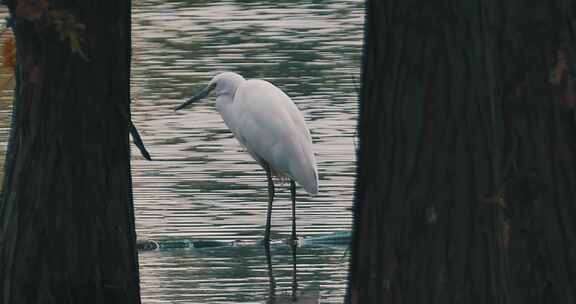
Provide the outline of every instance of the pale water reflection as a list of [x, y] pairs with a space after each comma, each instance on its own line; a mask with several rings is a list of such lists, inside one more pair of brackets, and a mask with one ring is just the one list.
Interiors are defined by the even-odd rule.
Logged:
[[[138, 238], [144, 240], [196, 239], [220, 241], [256, 241], [262, 237], [265, 221], [267, 193], [264, 172], [242, 149], [226, 128], [209, 99], [182, 112], [174, 112], [173, 108], [204, 86], [217, 71], [231, 70], [250, 78], [264, 78], [274, 83], [292, 97], [307, 119], [315, 143], [320, 179], [320, 194], [309, 198], [300, 188], [297, 211], [299, 236], [311, 236], [349, 230], [351, 226], [351, 207], [355, 169], [355, 129], [357, 110], [356, 83], [359, 76], [363, 20], [363, 5], [361, 0], [305, 1], [181, 1], [136, 0], [134, 4], [133, 117], [150, 152], [158, 161], [148, 162], [134, 154], [133, 169]], [[142, 293], [144, 303], [270, 303], [270, 278], [262, 245], [249, 246], [151, 251], [140, 252]], [[322, 303], [340, 303], [345, 291], [347, 265], [346, 246], [335, 247], [303, 246], [296, 252], [298, 292]], [[272, 245], [271, 260], [276, 287], [277, 303], [290, 299], [293, 283], [291, 250], [287, 245]], [[290, 207], [288, 186], [279, 186], [273, 214], [272, 238], [278, 240], [290, 236]]]
[[[344, 250], [324, 247], [301, 247], [297, 249], [297, 255], [295, 261], [289, 246], [272, 246], [271, 253], [272, 277], [268, 268], [263, 246], [250, 246], [239, 248], [217, 248], [192, 251], [178, 250], [148, 252], [141, 254], [141, 260], [147, 264], [142, 267], [142, 273], [144, 302], [149, 303], [262, 303], [273, 302], [280, 303], [292, 298], [293, 292], [300, 298], [312, 298], [324, 303], [337, 303], [342, 295], [342, 284], [346, 279], [346, 274], [342, 269], [346, 264]], [[294, 265], [298, 266], [294, 273]]]

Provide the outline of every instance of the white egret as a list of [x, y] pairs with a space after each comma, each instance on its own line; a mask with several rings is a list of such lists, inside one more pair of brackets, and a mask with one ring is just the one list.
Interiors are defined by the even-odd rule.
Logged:
[[247, 80], [237, 73], [225, 72], [215, 76], [203, 90], [174, 110], [181, 110], [196, 101], [213, 93], [216, 98], [216, 107], [222, 118], [237, 140], [245, 147], [247, 151], [263, 168], [266, 172], [268, 187], [268, 204], [264, 243], [268, 245], [270, 238], [271, 215], [274, 196], [274, 183], [272, 177], [288, 178], [290, 182], [292, 205], [292, 241], [296, 241], [296, 228], [295, 207], [296, 193], [295, 182], [302, 186], [308, 194], [315, 195], [318, 191], [318, 176], [310, 132], [301, 113], [288, 95], [268, 81], [255, 79]]

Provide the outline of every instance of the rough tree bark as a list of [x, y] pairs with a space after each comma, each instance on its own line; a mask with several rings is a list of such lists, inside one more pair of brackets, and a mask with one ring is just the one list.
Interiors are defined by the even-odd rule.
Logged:
[[528, 0], [414, 1], [386, 0], [368, 0], [360, 105], [358, 167], [351, 269], [347, 303], [576, 303], [576, 134], [575, 111], [576, 58], [575, 53], [576, 3], [569, 0], [532, 1]]
[[13, 121], [0, 208], [0, 302], [4, 304], [17, 303], [140, 303], [137, 253], [131, 187], [129, 137], [130, 98], [129, 94], [131, 9], [130, 0], [99, 1], [51, 0], [4, 0], [9, 8], [17, 46], [17, 63]]

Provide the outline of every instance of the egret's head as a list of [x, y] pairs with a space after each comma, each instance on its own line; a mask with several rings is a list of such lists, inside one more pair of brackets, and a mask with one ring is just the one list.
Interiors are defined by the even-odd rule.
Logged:
[[197, 94], [181, 105], [174, 109], [179, 110], [184, 108], [196, 101], [201, 99], [212, 94], [217, 97], [227, 95], [233, 97], [236, 90], [245, 79], [240, 75], [236, 73], [230, 72], [223, 72], [213, 77], [207, 86]]
[[233, 96], [236, 90], [239, 86], [245, 79], [240, 75], [236, 73], [232, 72], [224, 72], [217, 75], [209, 82], [208, 87], [213, 87], [213, 92], [216, 97], [223, 95], [229, 95]]

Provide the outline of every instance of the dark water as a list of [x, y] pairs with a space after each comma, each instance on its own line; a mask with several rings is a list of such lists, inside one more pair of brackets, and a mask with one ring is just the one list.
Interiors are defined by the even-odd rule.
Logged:
[[[362, 43], [363, 5], [361, 0], [307, 1], [183, 1], [134, 0], [133, 5], [134, 46], [133, 63], [133, 119], [155, 161], [147, 162], [133, 149], [134, 190], [138, 239], [159, 241], [187, 239], [200, 240], [255, 242], [262, 237], [266, 215], [267, 193], [264, 172], [242, 149], [222, 122], [210, 99], [185, 111], [175, 113], [172, 109], [206, 84], [216, 72], [226, 70], [238, 72], [248, 78], [264, 78], [274, 83], [291, 96], [306, 118], [315, 144], [320, 178], [320, 193], [314, 197], [308, 197], [302, 189], [298, 190], [298, 233], [302, 238], [350, 230], [355, 161], [356, 91]], [[277, 243], [271, 249], [272, 273], [268, 267], [263, 247], [258, 245], [231, 246], [214, 248], [141, 251], [140, 256], [142, 294], [144, 303], [271, 303], [274, 294], [277, 303], [289, 303], [293, 289], [302, 294], [301, 303], [341, 303], [345, 291], [348, 254], [346, 246], [303, 245], [296, 251], [297, 273], [293, 272], [294, 256], [289, 246]], [[289, 236], [291, 212], [287, 185], [279, 185], [274, 207], [272, 238], [281, 241]], [[0, 141], [4, 150], [8, 132], [10, 91], [4, 91], [0, 99]], [[271, 290], [271, 273], [277, 286]]]

